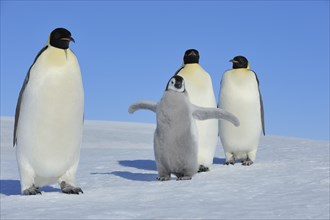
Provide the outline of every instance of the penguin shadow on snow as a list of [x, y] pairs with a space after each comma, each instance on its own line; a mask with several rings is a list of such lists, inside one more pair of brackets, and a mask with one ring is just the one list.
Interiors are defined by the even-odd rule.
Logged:
[[[7, 195], [7, 196], [16, 195], [21, 195], [21, 190], [20, 181], [18, 180], [0, 180], [0, 194]], [[51, 186], [45, 186], [43, 187], [42, 188], [42, 192], [60, 192], [60, 189], [55, 188]]]
[[[143, 170], [156, 171], [157, 171], [157, 169], [156, 164], [154, 160], [120, 160], [122, 161], [118, 161], [118, 162], [121, 166], [134, 168]], [[113, 174], [117, 176], [119, 176], [123, 178], [135, 181], [158, 181], [155, 179], [159, 176], [157, 174], [143, 173], [134, 173], [126, 171], [116, 171], [111, 174]]]
[[[135, 173], [128, 171], [114, 171], [112, 172], [100, 173], [94, 172], [90, 174], [94, 175], [101, 174], [113, 175], [118, 176], [122, 178], [134, 181], [143, 181], [147, 182], [156, 181], [158, 176], [155, 172], [155, 174], [147, 173]], [[156, 164], [154, 160], [122, 160], [117, 162], [124, 167], [129, 167], [144, 170], [153, 171], [157, 171], [157, 169]]]
[[[158, 174], [142, 173], [134, 173], [127, 171], [115, 171], [111, 173], [108, 174], [112, 174], [129, 180], [138, 181], [157, 181]], [[136, 169], [155, 171], [157, 172], [157, 169], [156, 164], [154, 160], [123, 160], [117, 162], [122, 166], [127, 167], [138, 168]], [[216, 156], [213, 160], [213, 164], [219, 164], [224, 165], [225, 163], [225, 158], [216, 158]]]
[[139, 169], [144, 170], [157, 171], [156, 162], [153, 160], [122, 160], [117, 162], [122, 166], [126, 167], [130, 167]]
[[214, 159], [213, 157], [213, 164], [220, 164], [224, 165], [225, 163], [225, 158], [219, 158], [215, 157]]
[[116, 176], [118, 176], [122, 178], [134, 181], [141, 181], [148, 182], [157, 181], [158, 174], [142, 173], [135, 173], [127, 171], [115, 171], [110, 174], [112, 174]]

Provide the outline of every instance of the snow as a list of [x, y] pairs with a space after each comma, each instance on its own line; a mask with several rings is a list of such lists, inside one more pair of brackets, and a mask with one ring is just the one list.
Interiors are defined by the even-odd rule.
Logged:
[[15, 155], [15, 150], [12, 146], [13, 119], [8, 117], [1, 117], [1, 174], [0, 178], [1, 188], [0, 196], [1, 202], [1, 219], [322, 219], [329, 219], [329, 142], [272, 136], [261, 137], [256, 163], [248, 168], [238, 164], [231, 166], [224, 166], [224, 155], [220, 142], [217, 151], [213, 166], [210, 172], [197, 174], [189, 181], [176, 181], [174, 176], [171, 181], [163, 182], [156, 181], [157, 174], [153, 151], [153, 133], [155, 125], [147, 124], [95, 121], [85, 121], [84, 134], [79, 169], [77, 175], [77, 185], [83, 189], [84, 194], [78, 195], [67, 195], [60, 192], [58, 184], [44, 187], [42, 195], [32, 196], [21, 196], [19, 178]]

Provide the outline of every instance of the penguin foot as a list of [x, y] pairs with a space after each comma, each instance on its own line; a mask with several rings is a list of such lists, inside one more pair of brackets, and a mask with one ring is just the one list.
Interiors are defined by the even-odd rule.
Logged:
[[41, 188], [39, 187], [34, 186], [36, 185], [32, 185], [30, 188], [26, 189], [23, 191], [23, 195], [33, 195], [42, 194], [41, 192]]
[[203, 172], [208, 172], [209, 171], [209, 167], [203, 166], [205, 165], [200, 165], [199, 168], [198, 173]]
[[157, 177], [157, 180], [160, 181], [167, 181], [171, 179], [171, 177], [169, 176], [164, 176], [160, 177]]
[[79, 187], [74, 187], [69, 184], [68, 184], [64, 181], [62, 181], [60, 185], [61, 189], [62, 192], [68, 194], [76, 194], [83, 193], [82, 189]]
[[192, 178], [192, 176], [189, 176], [182, 173], [175, 173], [175, 174], [177, 178], [176, 180], [178, 181], [181, 180], [191, 180]]
[[176, 181], [177, 179], [177, 181], [182, 180], [190, 180], [193, 178], [190, 176], [180, 176], [182, 177], [177, 177]]
[[225, 165], [234, 165], [235, 164], [235, 160], [233, 159], [227, 161], [226, 160]]
[[246, 159], [248, 160], [242, 161], [242, 165], [245, 166], [249, 166], [253, 164], [253, 160], [252, 162], [250, 159]]

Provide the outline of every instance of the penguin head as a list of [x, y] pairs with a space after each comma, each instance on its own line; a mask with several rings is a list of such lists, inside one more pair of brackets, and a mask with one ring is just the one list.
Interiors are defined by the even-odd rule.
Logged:
[[229, 61], [233, 63], [233, 67], [231, 68], [236, 69], [243, 68], [247, 69], [249, 68], [249, 64], [247, 59], [243, 56], [237, 56], [235, 57]]
[[71, 32], [64, 28], [56, 28], [51, 32], [49, 42], [51, 46], [61, 49], [68, 49], [70, 41], [76, 42], [75, 41], [71, 36]]
[[185, 92], [185, 84], [184, 80], [181, 76], [177, 75], [176, 75], [172, 77], [169, 81], [167, 85], [166, 91], [170, 91], [169, 90], [182, 93]]
[[184, 64], [200, 63], [199, 62], [199, 54], [198, 50], [194, 49], [187, 49], [184, 55], [183, 61], [184, 59]]

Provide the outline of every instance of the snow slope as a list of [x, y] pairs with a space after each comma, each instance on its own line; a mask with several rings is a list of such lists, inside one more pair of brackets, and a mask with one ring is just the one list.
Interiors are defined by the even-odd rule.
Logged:
[[175, 181], [159, 182], [155, 180], [157, 176], [156, 166], [154, 161], [152, 141], [155, 125], [142, 124], [93, 121], [86, 121], [79, 169], [77, 176], [77, 183], [85, 192], [81, 195], [68, 195], [60, 193], [58, 185], [43, 187], [43, 195], [31, 196], [21, 196], [19, 178], [15, 156], [15, 150], [12, 146], [13, 119], [2, 117], [1, 122], [1, 175], [0, 179], [1, 187], [0, 197], [1, 201], [1, 219], [139, 219], [153, 219], [157, 218], [184, 219], [329, 219], [329, 142], [269, 136], [262, 137], [256, 163], [250, 167], [245, 167], [238, 164], [234, 166], [224, 166], [224, 154], [219, 144], [212, 170], [206, 173], [196, 174], [191, 181]]

